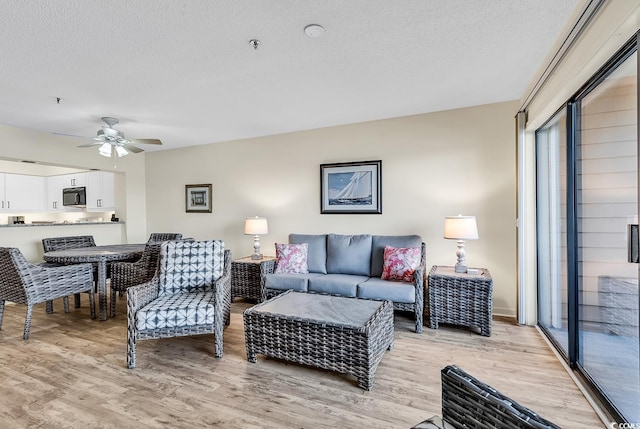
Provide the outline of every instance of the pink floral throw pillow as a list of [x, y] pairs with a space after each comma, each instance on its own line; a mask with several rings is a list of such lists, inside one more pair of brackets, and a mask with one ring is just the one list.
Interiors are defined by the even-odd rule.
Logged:
[[397, 248], [389, 246], [385, 246], [383, 268], [381, 279], [386, 280], [392, 280], [408, 282], [413, 282], [413, 272], [419, 267], [421, 258], [421, 248]]
[[289, 244], [275, 243], [276, 255], [276, 265], [274, 273], [308, 273], [307, 257], [308, 251], [308, 243], [296, 244]]

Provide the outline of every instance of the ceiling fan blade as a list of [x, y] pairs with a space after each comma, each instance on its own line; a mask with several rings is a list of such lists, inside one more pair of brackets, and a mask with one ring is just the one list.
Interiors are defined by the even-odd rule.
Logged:
[[103, 144], [105, 143], [101, 141], [97, 141], [95, 142], [82, 145], [77, 146], [79, 147], [89, 147], [98, 146]]
[[162, 144], [161, 140], [157, 139], [131, 139], [129, 140], [133, 143], [140, 144], [151, 144], [162, 145]]
[[122, 144], [121, 146], [123, 147], [130, 152], [135, 153], [139, 153], [144, 151], [144, 150], [135, 146], [128, 144]]
[[54, 135], [65, 136], [79, 138], [85, 139], [85, 140], [90, 138], [88, 137], [82, 136], [69, 134], [63, 133], [53, 132]]

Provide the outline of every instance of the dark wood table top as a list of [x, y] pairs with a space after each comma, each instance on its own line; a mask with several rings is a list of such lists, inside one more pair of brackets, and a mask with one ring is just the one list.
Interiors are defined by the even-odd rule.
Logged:
[[108, 261], [114, 261], [131, 259], [140, 256], [144, 250], [146, 244], [119, 244], [115, 245], [111, 245], [95, 246], [69, 249], [52, 251], [44, 253], [43, 258], [46, 262], [67, 263], [75, 263]]

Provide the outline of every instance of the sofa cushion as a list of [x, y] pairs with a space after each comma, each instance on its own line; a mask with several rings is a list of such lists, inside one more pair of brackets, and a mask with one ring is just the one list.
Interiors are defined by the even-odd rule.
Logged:
[[309, 279], [309, 283], [308, 292], [324, 293], [351, 297], [356, 297], [358, 283], [365, 282], [368, 277], [364, 276], [341, 274], [328, 274], [325, 275]]
[[327, 273], [332, 274], [349, 274], [366, 276], [370, 276], [371, 264], [371, 256], [372, 236], [367, 234], [361, 235], [349, 235], [329, 234], [327, 240]]
[[199, 291], [197, 292], [192, 292], [169, 295], [162, 295], [145, 306], [136, 312], [136, 326], [138, 330], [165, 328], [178, 328], [186, 326], [203, 325], [211, 325], [214, 321], [214, 309], [215, 293], [212, 291]]
[[285, 273], [283, 274], [267, 274], [265, 277], [265, 287], [269, 289], [288, 290], [290, 289], [300, 291], [308, 291], [308, 279], [324, 275], [318, 273], [294, 274]]
[[402, 248], [416, 247], [421, 249], [422, 243], [422, 238], [418, 235], [391, 235], [387, 236], [379, 235], [372, 236], [371, 262], [370, 275], [373, 277], [381, 277], [383, 268], [384, 256], [384, 248], [387, 246]]
[[414, 271], [419, 267], [421, 256], [421, 249], [416, 247], [412, 248], [399, 248], [386, 246], [384, 253], [384, 261], [381, 279], [386, 280], [411, 282], [412, 284]]
[[289, 243], [296, 244], [307, 243], [308, 245], [307, 263], [309, 272], [326, 274], [327, 272], [326, 262], [327, 258], [327, 235], [325, 234], [316, 235], [304, 234], [289, 234]]
[[276, 263], [274, 273], [308, 273], [307, 256], [308, 247], [307, 243], [297, 244], [291, 244], [275, 243], [276, 257]]
[[400, 303], [415, 303], [415, 288], [412, 283], [388, 281], [378, 278], [372, 277], [367, 280], [359, 283], [357, 287], [357, 297], [362, 298], [378, 300], [389, 300]]

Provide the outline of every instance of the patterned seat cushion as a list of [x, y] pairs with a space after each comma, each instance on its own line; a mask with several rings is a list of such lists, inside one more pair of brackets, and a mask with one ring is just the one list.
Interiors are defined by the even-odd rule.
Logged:
[[214, 304], [215, 296], [213, 291], [194, 291], [194, 292], [175, 294], [162, 295], [150, 303], [139, 310], [136, 314], [136, 328], [141, 331], [150, 329], [165, 328], [175, 328], [198, 325], [213, 324], [214, 320]]

